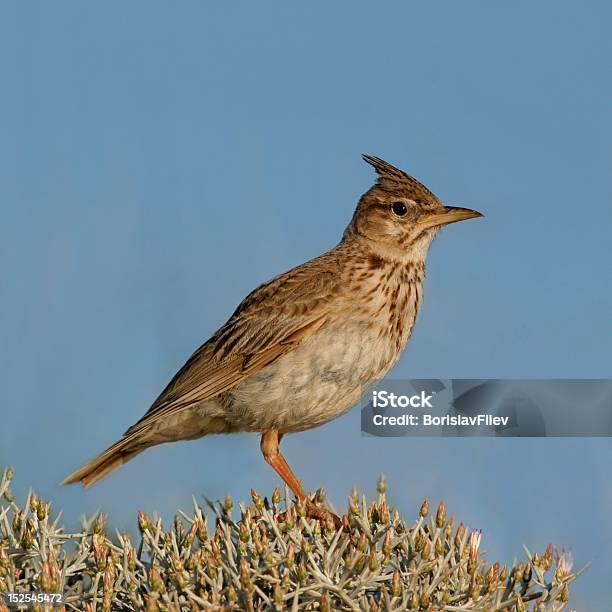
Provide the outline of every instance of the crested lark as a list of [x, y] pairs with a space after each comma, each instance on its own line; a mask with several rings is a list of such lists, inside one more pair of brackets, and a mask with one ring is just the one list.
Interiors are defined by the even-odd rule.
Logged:
[[420, 182], [377, 157], [363, 156], [378, 174], [377, 183], [362, 196], [340, 243], [335, 248], [263, 284], [247, 296], [224, 325], [190, 357], [146, 413], [112, 447], [65, 479], [63, 484], [81, 481], [86, 487], [92, 485], [150, 446], [173, 441], [198, 438], [207, 434], [248, 431], [261, 433], [261, 447], [265, 460], [277, 471], [299, 500], [305, 501], [312, 516], [321, 516], [321, 511], [309, 502], [300, 483], [279, 451], [281, 436], [319, 426], [344, 413], [357, 403], [367, 384], [381, 378], [396, 364], [411, 334], [421, 303], [426, 254], [433, 239], [443, 225], [482, 215], [474, 210], [446, 206]]

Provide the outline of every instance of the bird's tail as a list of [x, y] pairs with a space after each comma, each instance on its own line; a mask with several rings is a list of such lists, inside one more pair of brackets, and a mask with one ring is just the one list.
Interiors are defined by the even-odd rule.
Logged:
[[97, 457], [71, 474], [60, 483], [63, 485], [81, 482], [86, 488], [91, 486], [106, 477], [131, 459], [150, 446], [150, 443], [143, 442], [142, 436], [134, 435], [127, 432], [125, 436]]

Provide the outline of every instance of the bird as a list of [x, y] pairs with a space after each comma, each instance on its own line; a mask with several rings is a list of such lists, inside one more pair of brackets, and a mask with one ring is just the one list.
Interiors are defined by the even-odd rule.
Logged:
[[416, 179], [377, 156], [361, 156], [378, 174], [374, 185], [362, 195], [339, 243], [334, 248], [264, 283], [247, 295], [223, 326], [201, 345], [180, 369], [142, 417], [111, 447], [66, 478], [61, 484], [82, 483], [86, 488], [96, 483], [149, 447], [169, 442], [195, 439], [212, 434], [252, 432], [260, 433], [260, 448], [266, 462], [275, 470], [300, 502], [306, 504], [309, 517], [324, 518], [327, 513], [312, 502], [279, 449], [282, 436], [314, 428], [337, 418], [356, 405], [369, 385], [385, 376], [398, 361], [412, 333], [422, 303], [426, 256], [433, 240], [442, 226], [484, 215], [469, 208], [448, 206]]

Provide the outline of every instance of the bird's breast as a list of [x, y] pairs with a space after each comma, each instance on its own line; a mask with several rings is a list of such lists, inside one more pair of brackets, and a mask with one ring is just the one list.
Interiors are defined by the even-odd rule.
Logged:
[[308, 340], [243, 382], [226, 394], [225, 401], [229, 409], [246, 429], [258, 431], [273, 427], [286, 432], [303, 430], [322, 424], [344, 413], [358, 402], [368, 383], [384, 377], [397, 362], [408, 340], [416, 319], [421, 297], [421, 283], [401, 275], [386, 272], [377, 278], [373, 276], [357, 290], [348, 283], [346, 293], [334, 304], [324, 325]]
[[373, 373], [375, 379], [383, 376], [393, 367], [403, 352], [413, 330], [421, 303], [424, 265], [411, 262], [405, 265], [391, 265], [383, 266], [370, 276], [362, 284], [360, 276], [355, 279], [366, 299], [358, 301], [353, 306], [356, 318], [362, 321], [366, 328], [364, 336], [372, 345], [374, 352], [379, 354], [380, 358], [377, 371]]

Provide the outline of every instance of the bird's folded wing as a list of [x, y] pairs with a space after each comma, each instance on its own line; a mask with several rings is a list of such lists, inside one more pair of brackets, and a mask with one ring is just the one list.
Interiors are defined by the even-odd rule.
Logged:
[[[240, 320], [232, 320], [194, 354], [177, 374], [144, 416], [126, 432], [126, 435], [150, 426], [155, 422], [185, 408], [210, 399], [229, 389], [292, 350], [311, 336], [324, 324], [328, 313], [320, 311], [311, 315], [287, 319], [282, 325], [261, 321], [259, 325], [250, 317], [247, 325], [240, 325]], [[229, 339], [225, 337], [229, 332]]]
[[212, 398], [228, 390], [290, 351], [313, 335], [327, 321], [340, 279], [338, 258], [331, 251], [273, 279], [257, 288], [244, 299], [224, 326], [195, 352], [179, 371], [145, 414], [126, 434], [135, 433], [176, 412]]

